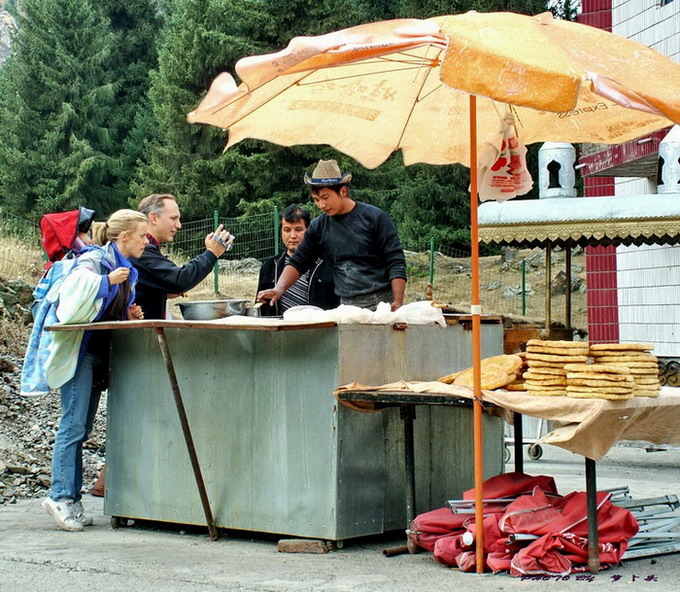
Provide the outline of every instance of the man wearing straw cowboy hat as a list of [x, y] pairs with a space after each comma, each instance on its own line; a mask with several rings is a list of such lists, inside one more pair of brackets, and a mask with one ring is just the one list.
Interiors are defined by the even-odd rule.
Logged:
[[403, 250], [394, 224], [386, 213], [374, 206], [353, 200], [350, 196], [348, 185], [352, 177], [351, 173], [342, 174], [336, 160], [320, 160], [311, 176], [305, 174], [304, 181], [310, 188], [314, 202], [322, 210], [323, 214], [312, 221], [300, 245], [285, 267], [274, 288], [258, 292], [257, 299], [275, 304], [281, 297], [313, 264], [320, 257], [329, 262], [333, 271], [336, 292], [342, 304], [374, 309], [381, 302], [389, 302], [393, 311], [402, 306], [406, 281], [406, 268]]

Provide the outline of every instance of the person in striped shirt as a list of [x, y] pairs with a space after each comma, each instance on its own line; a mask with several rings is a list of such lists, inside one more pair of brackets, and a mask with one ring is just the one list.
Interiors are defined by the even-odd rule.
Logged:
[[[301, 305], [312, 305], [317, 306], [325, 310], [337, 307], [340, 302], [335, 293], [335, 288], [330, 267], [319, 257], [314, 264], [283, 294], [280, 300], [273, 304], [265, 303], [261, 309], [261, 315], [266, 316], [281, 316], [286, 309]], [[280, 232], [285, 251], [279, 255], [265, 260], [260, 270], [257, 292], [273, 288], [290, 258], [296, 251], [302, 240], [310, 222], [310, 213], [304, 208], [292, 203], [280, 214]]]

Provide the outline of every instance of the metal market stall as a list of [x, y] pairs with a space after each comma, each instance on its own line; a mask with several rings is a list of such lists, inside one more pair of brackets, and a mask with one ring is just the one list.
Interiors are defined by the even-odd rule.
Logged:
[[[406, 480], [403, 469], [404, 432], [398, 409], [372, 414], [356, 413], [336, 404], [332, 390], [353, 380], [375, 385], [400, 380], [433, 379], [471, 365], [470, 317], [449, 318], [447, 325], [337, 325], [333, 323], [293, 323], [280, 320], [230, 317], [220, 321], [139, 321], [62, 326], [57, 330], [112, 329], [111, 381], [108, 399], [106, 511], [118, 526], [130, 518], [210, 526], [213, 539], [221, 528], [277, 533], [337, 541], [404, 528]], [[418, 513], [433, 508], [474, 485], [471, 407], [431, 408], [419, 414], [414, 436], [418, 479], [417, 486]], [[500, 419], [484, 416], [486, 476], [502, 472], [503, 425]], [[483, 324], [485, 356], [502, 353], [502, 327], [497, 317]]]

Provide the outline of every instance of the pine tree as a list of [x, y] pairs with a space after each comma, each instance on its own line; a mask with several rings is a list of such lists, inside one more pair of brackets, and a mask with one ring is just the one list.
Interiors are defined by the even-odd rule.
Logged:
[[115, 127], [115, 143], [112, 147], [112, 155], [120, 161], [120, 173], [115, 183], [118, 194], [117, 203], [126, 203], [132, 196], [129, 185], [137, 162], [142, 156], [146, 138], [152, 132], [148, 109], [148, 94], [150, 83], [150, 72], [157, 67], [157, 53], [156, 38], [161, 28], [161, 19], [155, 0], [110, 0], [99, 5], [105, 16], [110, 21], [113, 40], [110, 62], [111, 77], [115, 87], [115, 109], [112, 113], [111, 125]]
[[186, 120], [186, 114], [194, 109], [216, 75], [223, 71], [233, 72], [233, 65], [242, 56], [266, 51], [258, 39], [273, 35], [271, 19], [262, 10], [259, 0], [177, 0], [168, 20], [159, 49], [159, 69], [153, 72], [149, 100], [151, 119], [145, 121], [146, 129], [154, 134], [147, 141], [145, 158], [138, 168], [132, 187], [137, 199], [151, 192], [168, 192], [176, 194], [186, 217], [204, 217], [216, 208], [225, 215], [233, 215], [240, 200], [249, 194], [250, 188], [242, 179], [250, 167], [242, 166], [244, 157], [237, 149], [221, 155], [225, 140], [224, 132], [210, 126], [190, 125]]
[[110, 154], [115, 132], [110, 123], [110, 114], [114, 107], [115, 89], [107, 69], [112, 40], [107, 21], [85, 0], [23, 0], [18, 17], [18, 29], [13, 41], [12, 52], [0, 74], [0, 203], [21, 214], [36, 214], [84, 205], [104, 210], [117, 206], [113, 186], [121, 165]]

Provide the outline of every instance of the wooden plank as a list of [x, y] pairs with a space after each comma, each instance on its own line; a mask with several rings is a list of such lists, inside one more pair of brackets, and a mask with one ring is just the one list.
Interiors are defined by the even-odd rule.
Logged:
[[226, 330], [269, 331], [282, 331], [327, 328], [333, 328], [337, 324], [333, 322], [310, 322], [306, 323], [281, 321], [276, 318], [269, 321], [260, 321], [250, 324], [208, 321], [164, 320], [152, 320], [118, 321], [95, 323], [67, 324], [56, 324], [46, 327], [47, 330], [54, 331], [110, 330], [118, 330], [148, 328]]
[[369, 402], [396, 405], [412, 404], [417, 405], [441, 405], [464, 406], [468, 407], [472, 405], [472, 399], [441, 393], [418, 393], [406, 391], [343, 391], [337, 394], [337, 398], [341, 401]]

